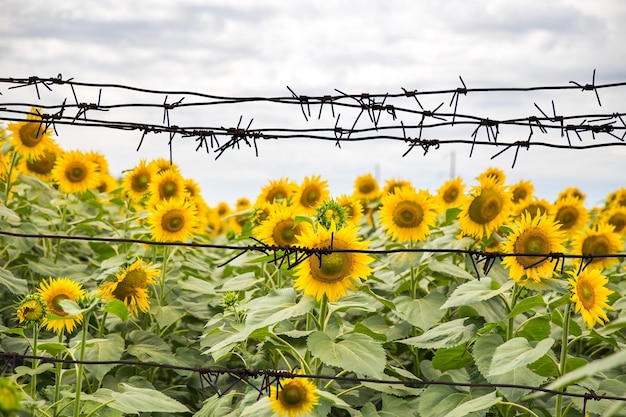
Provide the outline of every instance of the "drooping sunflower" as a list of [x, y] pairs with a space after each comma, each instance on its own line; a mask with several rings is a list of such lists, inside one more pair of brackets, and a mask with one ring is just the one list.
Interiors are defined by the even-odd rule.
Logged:
[[493, 232], [498, 230], [503, 224], [509, 215], [512, 205], [510, 194], [505, 186], [497, 183], [497, 180], [490, 176], [487, 176], [480, 181], [478, 185], [471, 188], [469, 196], [463, 201], [460, 207], [461, 211], [458, 222], [463, 234], [471, 236], [478, 239], [488, 236]]
[[591, 268], [586, 268], [577, 275], [575, 272], [570, 272], [571, 277], [568, 282], [572, 285], [570, 300], [575, 303], [575, 312], [580, 314], [590, 330], [596, 323], [603, 325], [609, 320], [604, 309], [609, 310], [613, 309], [607, 304], [608, 296], [614, 292], [606, 288], [608, 280], [599, 269]]
[[370, 173], [368, 173], [363, 175], [359, 176], [355, 179], [354, 186], [353, 197], [362, 200], [366, 202], [374, 200], [380, 196], [380, 189], [379, 184], [375, 177]]
[[96, 164], [87, 158], [84, 152], [76, 150], [63, 152], [57, 159], [54, 167], [52, 171], [52, 177], [54, 181], [58, 183], [60, 190], [65, 193], [75, 193], [87, 191], [89, 189], [94, 189], [99, 185], [100, 179]]
[[265, 221], [253, 229], [253, 233], [256, 238], [268, 245], [287, 246], [296, 244], [298, 238], [307, 228], [312, 226], [309, 223], [303, 222], [296, 224], [295, 217], [297, 213], [293, 207], [294, 206], [278, 205], [275, 204], [273, 210]]
[[621, 234], [622, 236], [626, 236], [626, 206], [621, 206], [617, 205], [608, 209], [603, 213], [601, 217], [602, 221], [606, 222], [614, 227], [614, 232]]
[[270, 407], [272, 411], [282, 417], [295, 417], [307, 415], [312, 411], [318, 400], [319, 396], [316, 390], [315, 384], [306, 378], [296, 377], [281, 380], [281, 387], [277, 388], [271, 385], [270, 392]]
[[579, 231], [588, 221], [589, 217], [589, 213], [583, 204], [583, 201], [573, 196], [569, 196], [557, 201], [554, 205], [554, 219], [561, 224], [561, 229], [565, 231], [570, 237]]
[[359, 225], [364, 214], [364, 210], [363, 206], [359, 200], [350, 196], [346, 194], [343, 194], [336, 198], [337, 203], [343, 206], [346, 211], [347, 215], [347, 222], [355, 225]]
[[175, 198], [181, 198], [185, 197], [185, 192], [184, 179], [178, 171], [169, 169], [160, 172], [153, 178], [149, 185], [150, 199], [147, 206], [153, 206], [162, 201]]
[[142, 259], [138, 258], [133, 264], [123, 269], [121, 273], [116, 274], [116, 280], [111, 282], [105, 282], [99, 287], [98, 291], [105, 300], [111, 300], [116, 299], [122, 301], [127, 307], [132, 317], [137, 317], [139, 310], [143, 312], [149, 311], [150, 306], [148, 290], [147, 286], [156, 283], [155, 278], [160, 275], [160, 270], [151, 268], [151, 262], [144, 266]]
[[438, 212], [438, 205], [430, 194], [424, 190], [416, 191], [411, 188], [400, 188], [395, 191], [395, 193], [383, 195], [381, 202], [382, 206], [380, 210], [380, 220], [386, 234], [391, 236], [393, 240], [404, 242], [414, 242], [423, 240], [430, 234], [430, 230], [436, 223]]
[[437, 190], [437, 198], [442, 207], [446, 209], [456, 207], [460, 207], [461, 204], [466, 197], [464, 193], [465, 189], [465, 185], [461, 177], [456, 177], [456, 178], [448, 180]]
[[33, 175], [44, 181], [48, 181], [52, 179], [52, 172], [57, 158], [61, 155], [62, 151], [55, 141], [51, 140], [51, 143], [48, 148], [44, 149], [38, 156], [30, 158], [21, 158], [18, 166], [20, 172], [30, 175]]
[[277, 180], [270, 180], [268, 185], [262, 187], [261, 193], [257, 197], [255, 205], [259, 205], [264, 202], [273, 203], [289, 202], [290, 197], [294, 195], [297, 190], [298, 185], [287, 178], [281, 178]]
[[197, 222], [197, 209], [192, 201], [185, 200], [181, 197], [165, 200], [158, 203], [148, 217], [148, 222], [153, 238], [158, 241], [185, 241], [192, 236], [196, 230]]
[[533, 196], [530, 201], [514, 206], [517, 213], [516, 214], [517, 217], [521, 216], [525, 213], [528, 213], [531, 217], [542, 216], [553, 216], [554, 212], [553, 206], [550, 202], [545, 199], [541, 199], [535, 196]]
[[[42, 281], [37, 292], [46, 303], [47, 310], [47, 314], [42, 323], [47, 329], [60, 333], [66, 329], [70, 334], [78, 324], [82, 322], [82, 315], [78, 315], [72, 316], [65, 312], [59, 303], [63, 300], [68, 300], [75, 301], [86, 293], [81, 284], [75, 282], [65, 277], [55, 279], [51, 278], [47, 281]], [[59, 317], [50, 317], [51, 314]]]
[[506, 175], [502, 169], [495, 167], [489, 167], [479, 174], [476, 178], [480, 183], [484, 179], [489, 178], [494, 179], [495, 183], [500, 185], [504, 184], [506, 179]]
[[125, 173], [122, 182], [122, 186], [125, 193], [132, 199], [136, 201], [142, 200], [149, 192], [149, 186], [156, 174], [155, 167], [147, 163], [146, 159], [141, 159], [138, 165], [131, 170]]
[[20, 122], [9, 123], [7, 129], [11, 134], [11, 138], [10, 143], [15, 151], [20, 155], [28, 159], [34, 158], [40, 155], [47, 148], [52, 145], [52, 139], [50, 133], [50, 129], [46, 129], [45, 124], [41, 115], [41, 109], [33, 107], [30, 112], [26, 117], [26, 121]]
[[385, 186], [383, 187], [382, 196], [393, 193], [398, 189], [403, 187], [407, 187], [414, 188], [412, 183], [408, 180], [400, 179], [396, 178], [392, 178], [385, 181]]
[[21, 299], [16, 310], [16, 315], [20, 324], [28, 328], [38, 326], [44, 319], [46, 317], [47, 309], [46, 303], [40, 294], [29, 294]]
[[534, 186], [532, 182], [527, 180], [521, 180], [511, 186], [512, 202], [516, 205], [522, 205], [527, 203], [532, 200], [534, 190]]
[[576, 187], [567, 187], [558, 194], [557, 201], [559, 201], [571, 197], [581, 201], [583, 203], [586, 198], [586, 194], [584, 194], [581, 190]]
[[[614, 254], [621, 252], [623, 249], [623, 243], [620, 235], [614, 231], [614, 227], [607, 223], [601, 222], [591, 226], [586, 226], [581, 230], [575, 234], [572, 240], [572, 248], [571, 253], [578, 255], [591, 256]], [[613, 257], [597, 257], [590, 260], [588, 266], [600, 269], [608, 268], [618, 262], [618, 259]]]
[[[368, 254], [353, 252], [333, 252], [317, 256], [312, 256], [296, 266], [294, 289], [303, 290], [304, 294], [313, 296], [318, 300], [322, 299], [325, 294], [330, 302], [337, 301], [341, 296], [346, 295], [348, 289], [355, 290], [355, 283], [366, 280], [372, 269], [367, 265], [374, 260]], [[330, 248], [332, 242], [332, 248], [342, 250], [365, 250], [370, 242], [361, 240], [357, 235], [358, 226], [348, 225], [338, 230], [334, 227], [327, 229], [321, 227], [316, 230], [312, 228], [306, 229], [298, 238], [299, 245], [303, 247], [325, 249]]]
[[320, 175], [314, 176], [306, 176], [301, 184], [297, 188], [293, 199], [295, 204], [299, 206], [302, 214], [313, 215], [322, 202], [328, 199], [330, 193], [327, 180], [322, 180]]
[[503, 259], [502, 264], [510, 269], [509, 274], [516, 282], [524, 283], [529, 280], [540, 283], [542, 279], [548, 278], [552, 275], [557, 259], [549, 259], [546, 255], [552, 253], [565, 252], [564, 241], [566, 236], [564, 232], [559, 229], [559, 225], [550, 218], [542, 216], [532, 216], [528, 213], [524, 213], [513, 225], [512, 229], [506, 240], [502, 245], [502, 252], [512, 254], [530, 254], [522, 256], [508, 256]]

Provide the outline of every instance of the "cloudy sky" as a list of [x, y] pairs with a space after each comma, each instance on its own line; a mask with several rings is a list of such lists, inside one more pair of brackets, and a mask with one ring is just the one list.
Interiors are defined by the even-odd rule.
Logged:
[[[112, 83], [157, 90], [183, 90], [230, 97], [289, 97], [287, 86], [302, 95], [334, 95], [337, 89], [349, 94], [454, 89], [461, 86], [459, 75], [469, 88], [567, 85], [570, 80], [589, 84], [595, 68], [597, 84], [626, 82], [624, 54], [626, 2], [619, 0], [545, 0], [357, 1], [352, 2], [156, 0], [100, 0], [96, 2], [69, 0], [61, 2], [0, 0], [0, 77], [58, 76], [85, 82]], [[223, 200], [233, 204], [239, 196], [254, 199], [268, 180], [286, 177], [300, 182], [308, 175], [320, 175], [329, 182], [332, 194], [351, 193], [356, 176], [373, 172], [381, 182], [393, 178], [409, 179], [416, 187], [434, 190], [450, 177], [452, 159], [455, 172], [472, 185], [476, 175], [491, 165], [505, 170], [509, 184], [521, 179], [532, 180], [539, 196], [553, 200], [564, 187], [577, 186], [588, 195], [588, 203], [595, 204], [612, 191], [626, 185], [626, 146], [584, 150], [522, 149], [512, 170], [513, 150], [493, 159], [494, 147], [477, 148], [469, 159], [469, 146], [443, 146], [426, 154], [415, 151], [402, 158], [407, 146], [380, 140], [337, 147], [330, 142], [301, 139], [260, 142], [258, 159], [249, 147], [225, 153], [216, 161], [214, 155], [195, 151], [194, 141], [174, 142], [173, 157], [185, 175], [198, 181], [210, 206]], [[624, 112], [624, 87], [601, 90], [602, 108], [591, 91], [471, 94], [459, 100], [459, 112], [494, 119], [539, 115], [533, 103], [551, 112], [551, 101], [563, 115]], [[114, 175], [133, 167], [142, 158], [170, 157], [165, 135], [149, 135], [138, 153], [139, 133], [61, 125], [57, 141], [65, 148], [103, 151]], [[231, 127], [254, 119], [251, 128], [335, 126], [331, 115], [306, 123], [298, 106], [258, 103], [244, 105], [221, 105], [186, 111], [175, 109], [170, 114], [171, 124], [181, 125]], [[39, 102], [33, 88], [11, 90], [0, 84], [0, 102], [59, 104], [65, 96], [72, 102], [71, 90], [44, 91]], [[164, 96], [149, 96], [105, 88], [101, 104], [132, 102], [163, 103]], [[160, 123], [163, 115], [160, 109], [144, 110], [114, 116], [141, 123]], [[420, 98], [423, 107], [430, 111], [445, 102], [440, 111], [451, 112], [449, 95]], [[502, 130], [499, 141], [526, 140], [529, 131]], [[81, 102], [96, 102], [98, 90], [76, 89]], [[468, 139], [474, 127], [440, 134]], [[541, 137], [542, 141], [563, 141], [558, 131]], [[356, 115], [342, 114], [341, 119], [349, 128]], [[403, 124], [417, 124], [420, 120], [403, 115]], [[590, 135], [582, 138], [592, 144]]]

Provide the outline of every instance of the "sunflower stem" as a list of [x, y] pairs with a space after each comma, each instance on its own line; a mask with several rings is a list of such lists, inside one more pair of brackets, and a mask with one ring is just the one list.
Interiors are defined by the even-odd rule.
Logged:
[[12, 153], [11, 160], [7, 174], [6, 182], [5, 184], [5, 188], [4, 205], [7, 206], [10, 192], [12, 185], [13, 185], [11, 179], [14, 166], [17, 161], [18, 156], [17, 152], [13, 151]]
[[165, 299], [165, 281], [167, 266], [170, 254], [170, 246], [164, 246], [163, 251], [163, 258], [162, 265], [159, 282], [160, 291], [159, 298], [159, 306], [163, 306]]
[[[520, 293], [520, 288], [516, 282], [513, 288], [513, 292], [509, 310], [509, 314], [512, 311], [516, 304]], [[508, 321], [507, 330], [507, 341], [513, 339], [515, 317], [511, 317]]]
[[[60, 211], [61, 222], [59, 231], [62, 232], [64, 231], [66, 218], [66, 212], [67, 198], [64, 198], [63, 204], [61, 206], [61, 213]], [[56, 240], [56, 244], [55, 263], [56, 264], [58, 260], [60, 255], [60, 250], [62, 238], [61, 240], [60, 238]], [[66, 193], [65, 196], [67, 196]]]
[[[568, 349], [569, 324], [571, 315], [571, 307], [572, 303], [568, 302], [565, 309], [563, 320], [563, 326], [560, 357], [559, 364], [559, 376], [562, 376], [566, 371], [566, 364]], [[557, 417], [562, 417], [562, 401], [563, 397], [560, 393], [556, 396], [555, 415]]]
[[[37, 389], [36, 391], [37, 379], [37, 375], [35, 371], [39, 363], [39, 359], [33, 359], [32, 367], [33, 373], [31, 380], [31, 385], [30, 394], [33, 401], [36, 401]], [[38, 349], [38, 343], [39, 325], [35, 325], [33, 328], [33, 337], [32, 348], [33, 356], [37, 357]], [[30, 415], [33, 416], [35, 415], [35, 409], [34, 407], [30, 409]]]
[[82, 390], [83, 365], [82, 361], [84, 360], [86, 342], [89, 324], [89, 317], [90, 311], [84, 313], [84, 322], [82, 332], [81, 344], [80, 345], [79, 362], [77, 367], [76, 384], [76, 390], [74, 406], [74, 410], [73, 417], [80, 417], [80, 398]]
[[[59, 403], [60, 395], [60, 390], [62, 374], [62, 362], [57, 362], [55, 366], [55, 387], [53, 404], [54, 404], [53, 412], [53, 416], [57, 416], [57, 412]], [[59, 344], [63, 344], [63, 331], [61, 330], [58, 336]], [[60, 360], [62, 354], [59, 352], [58, 356]]]

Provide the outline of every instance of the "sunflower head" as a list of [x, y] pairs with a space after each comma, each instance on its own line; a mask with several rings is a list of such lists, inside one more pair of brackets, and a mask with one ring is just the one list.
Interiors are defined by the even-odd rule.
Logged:
[[521, 204], [516, 205], [517, 216], [522, 216], [524, 213], [528, 213], [532, 217], [540, 216], [544, 215], [547, 216], [551, 216], [553, 212], [553, 208], [551, 203], [544, 199], [540, 199], [536, 197], [532, 197], [530, 201], [519, 203]]
[[497, 184], [501, 185], [505, 183], [506, 177], [504, 171], [496, 167], [489, 167], [484, 171], [479, 174], [476, 178], [480, 183], [483, 180], [489, 178], [493, 180]]
[[33, 107], [30, 112], [26, 117], [26, 121], [14, 123], [10, 123], [7, 128], [11, 134], [12, 139], [9, 141], [16, 153], [26, 158], [31, 159], [40, 155], [47, 147], [51, 146], [53, 140], [50, 136], [50, 131], [43, 122], [43, 118], [41, 109]]
[[297, 377], [282, 380], [278, 388], [272, 386], [270, 390], [270, 409], [282, 417], [295, 417], [307, 415], [312, 411], [318, 400], [319, 396], [316, 391], [315, 385], [309, 380], [305, 378]]
[[446, 208], [459, 207], [465, 196], [464, 192], [465, 188], [462, 178], [458, 177], [447, 181], [439, 188], [437, 193], [437, 197], [441, 205]]
[[125, 173], [122, 183], [123, 190], [129, 197], [136, 201], [140, 201], [145, 196], [149, 193], [149, 189], [151, 181], [156, 175], [156, 168], [152, 165], [148, 164], [145, 159], [141, 159], [138, 165], [131, 170]]
[[613, 310], [607, 303], [609, 295], [614, 292], [606, 288], [608, 280], [599, 269], [591, 268], [586, 268], [577, 275], [573, 272], [569, 273], [573, 277], [568, 280], [572, 287], [570, 300], [575, 303], [575, 311], [580, 314], [590, 330], [596, 323], [604, 325], [608, 320], [605, 310]]
[[480, 181], [478, 186], [473, 187], [468, 197], [461, 206], [461, 211], [459, 220], [459, 224], [463, 233], [467, 235], [473, 236], [478, 239], [488, 236], [502, 225], [509, 215], [512, 203], [511, 202], [510, 194], [506, 188], [498, 183], [492, 176], [487, 176]]
[[297, 189], [294, 196], [294, 203], [299, 206], [303, 214], [313, 215], [322, 202], [326, 200], [330, 194], [327, 180], [322, 180], [320, 175], [315, 176], [306, 176], [302, 184]]
[[586, 226], [575, 235], [572, 242], [572, 253], [590, 257], [589, 265], [595, 268], [604, 269], [618, 262], [618, 259], [613, 257], [603, 257], [603, 255], [614, 254], [619, 253], [623, 247], [623, 243], [620, 235], [614, 231], [614, 227], [608, 223], [600, 222], [593, 226]]
[[391, 235], [394, 240], [406, 242], [424, 240], [430, 233], [430, 228], [435, 225], [437, 214], [437, 206], [434, 200], [427, 191], [423, 190], [418, 192], [411, 188], [399, 188], [395, 193], [384, 195], [381, 200], [380, 219], [386, 234]]
[[303, 233], [306, 228], [310, 227], [310, 223], [300, 222], [296, 223], [296, 212], [293, 206], [288, 206], [284, 204], [273, 204], [273, 210], [265, 221], [253, 229], [253, 234], [260, 240], [268, 245], [287, 246], [296, 244], [298, 236]]
[[360, 222], [364, 214], [363, 206], [359, 200], [350, 196], [346, 194], [343, 194], [336, 198], [336, 202], [342, 206], [346, 212], [347, 216], [347, 222], [353, 224], [358, 225]]
[[562, 230], [564, 230], [570, 237], [578, 231], [586, 224], [589, 218], [589, 212], [584, 206], [582, 200], [575, 197], [569, 196], [557, 201], [554, 206], [553, 212], [555, 221], [559, 222]]
[[614, 232], [618, 233], [622, 235], [626, 235], [626, 206], [614, 206], [605, 211], [606, 212], [602, 215], [603, 221], [604, 221], [614, 227]]
[[359, 176], [355, 179], [354, 186], [353, 197], [359, 199], [366, 201], [370, 201], [374, 200], [380, 196], [380, 190], [378, 182], [374, 176], [370, 173], [369, 173]]
[[511, 186], [511, 192], [512, 202], [517, 205], [524, 204], [532, 200], [534, 186], [531, 181], [521, 180], [515, 184]]
[[52, 179], [52, 171], [58, 157], [61, 153], [61, 149], [52, 139], [50, 145], [41, 152], [38, 156], [30, 158], [23, 158], [20, 160], [19, 167], [20, 172], [27, 174], [33, 175], [45, 181]]
[[185, 194], [184, 180], [181, 174], [176, 170], [170, 169], [166, 169], [157, 174], [155, 178], [150, 182], [149, 189], [151, 196], [149, 205], [155, 205], [161, 201], [177, 198], [183, 198]]
[[105, 300], [111, 300], [116, 299], [124, 302], [133, 317], [137, 317], [139, 309], [144, 312], [149, 311], [150, 305], [148, 298], [148, 285], [155, 284], [155, 278], [160, 274], [160, 270], [150, 268], [151, 262], [144, 266], [141, 258], [138, 258], [133, 264], [123, 269], [122, 272], [116, 275], [116, 280], [112, 282], [105, 282], [99, 287], [99, 292]]
[[400, 179], [392, 178], [394, 179], [389, 179], [385, 181], [385, 185], [381, 195], [385, 195], [394, 193], [397, 190], [403, 187], [409, 187], [413, 188], [412, 183], [408, 180]]
[[315, 217], [318, 223], [328, 230], [334, 224], [338, 230], [346, 225], [348, 218], [348, 214], [345, 208], [340, 204], [334, 200], [326, 200], [317, 208]]
[[62, 309], [61, 301], [65, 300], [76, 301], [86, 293], [81, 284], [75, 282], [67, 278], [63, 277], [55, 279], [51, 278], [47, 281], [42, 281], [38, 290], [38, 295], [45, 301], [47, 309], [47, 314], [42, 323], [47, 329], [60, 333], [65, 329], [71, 333], [74, 329], [76, 325], [82, 323], [82, 315], [71, 316]]
[[20, 324], [28, 328], [37, 326], [45, 319], [47, 312], [47, 308], [46, 303], [40, 294], [31, 294], [22, 298], [19, 302], [16, 312], [17, 317]]
[[576, 187], [567, 187], [558, 194], [557, 201], [564, 200], [562, 199], [572, 198], [576, 200], [582, 201], [583, 203], [587, 196]]
[[197, 222], [197, 209], [192, 201], [185, 200], [181, 197], [171, 199], [162, 201], [158, 203], [148, 217], [148, 223], [155, 241], [185, 241], [192, 236], [196, 230]]
[[268, 185], [264, 186], [256, 201], [256, 205], [260, 205], [264, 202], [273, 203], [288, 203], [290, 198], [297, 192], [298, 185], [287, 178], [281, 178], [277, 180], [270, 180]]

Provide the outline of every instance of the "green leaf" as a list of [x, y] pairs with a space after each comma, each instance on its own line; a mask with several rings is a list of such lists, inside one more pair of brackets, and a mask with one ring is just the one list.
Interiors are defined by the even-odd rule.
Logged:
[[469, 351], [467, 344], [462, 344], [455, 347], [438, 349], [435, 353], [432, 360], [432, 366], [436, 369], [444, 372], [448, 370], [463, 368], [469, 365], [473, 362], [473, 358]]
[[432, 292], [420, 299], [414, 299], [407, 297], [399, 297], [395, 302], [397, 311], [400, 317], [421, 330], [426, 331], [439, 322], [440, 319], [445, 315], [445, 311], [440, 308], [446, 301], [445, 296], [437, 292]]
[[[104, 339], [91, 339], [87, 341], [85, 352], [85, 360], [90, 361], [116, 361], [121, 359], [125, 346], [125, 342], [123, 338], [117, 334], [112, 333], [106, 335]], [[101, 379], [112, 369], [117, 365], [113, 364], [99, 364], [101, 365], [86, 364], [85, 369], [97, 379]]]
[[375, 332], [371, 329], [365, 326], [362, 322], [358, 322], [354, 327], [353, 332], [355, 333], [359, 333], [364, 334], [370, 337], [375, 340], [383, 342], [387, 341], [387, 336], [384, 334]]
[[565, 374], [556, 380], [550, 383], [546, 388], [549, 389], [559, 389], [578, 381], [590, 377], [601, 377], [601, 373], [608, 370], [622, 367], [626, 362], [626, 350], [622, 350], [599, 359], [594, 360], [588, 364]]
[[194, 294], [211, 295], [215, 295], [216, 293], [213, 285], [207, 281], [203, 280], [193, 277], [187, 277], [186, 279], [182, 280], [179, 284], [182, 289], [193, 292]]
[[231, 413], [233, 409], [232, 403], [233, 401], [234, 395], [233, 391], [223, 395], [216, 394], [211, 397], [206, 399], [203, 404], [202, 408], [195, 413], [192, 417], [224, 417]]
[[240, 274], [234, 277], [229, 277], [224, 279], [224, 283], [219, 290], [223, 292], [230, 291], [243, 291], [249, 289], [258, 283], [261, 282], [261, 278], [257, 277], [253, 272], [245, 272], [247, 273]]
[[62, 353], [68, 352], [68, 349], [66, 345], [62, 343], [50, 342], [45, 343], [39, 343], [37, 347], [39, 351], [42, 351], [54, 356], [58, 355]]
[[0, 204], [0, 217], [5, 217], [8, 223], [13, 226], [18, 226], [21, 222], [20, 218], [14, 211], [2, 204]]
[[525, 338], [530, 341], [539, 341], [548, 338], [550, 335], [551, 331], [549, 318], [545, 316], [536, 316], [524, 322], [516, 332], [517, 336]]
[[159, 306], [157, 305], [151, 308], [151, 312], [160, 327], [164, 328], [169, 326], [182, 318], [186, 314], [180, 306], [170, 304], [170, 305]]
[[1, 267], [0, 268], [0, 285], [8, 289], [11, 293], [16, 294], [24, 294], [28, 293], [28, 289], [26, 280], [17, 277], [11, 272]]
[[331, 339], [329, 335], [321, 331], [317, 331], [308, 336], [307, 345], [312, 354], [326, 364], [370, 377], [380, 378], [383, 374], [386, 362], [386, 356], [385, 351], [381, 344], [366, 335], [358, 333], [351, 334], [345, 339], [338, 342]]
[[485, 277], [480, 280], [475, 279], [461, 285], [456, 288], [445, 303], [441, 307], [441, 309], [460, 306], [463, 305], [469, 305], [474, 303], [492, 298], [508, 290], [515, 284], [511, 279], [497, 289], [498, 283], [487, 277]]
[[140, 388], [134, 387], [125, 383], [119, 385], [123, 390], [123, 392], [112, 392], [111, 396], [115, 401], [107, 406], [129, 414], [137, 414], [151, 412], [170, 413], [191, 412], [186, 406], [170, 397], [157, 390], [145, 388]]
[[417, 252], [397, 252], [397, 253], [388, 254], [389, 264], [392, 270], [395, 274], [400, 275], [419, 265], [422, 254]]
[[171, 364], [173, 357], [170, 347], [158, 336], [150, 332], [139, 330], [134, 330], [129, 334], [128, 338], [131, 344], [128, 346], [127, 351], [130, 355], [137, 357], [141, 362], [158, 363], [166, 363]]
[[466, 342], [472, 338], [476, 332], [476, 328], [474, 324], [467, 326], [464, 325], [466, 318], [461, 318], [444, 323], [429, 330], [422, 335], [398, 341], [398, 342], [425, 349], [432, 349], [447, 348], [457, 346]]
[[463, 403], [459, 405], [453, 410], [446, 414], [444, 417], [464, 417], [468, 415], [473, 412], [484, 410], [500, 402], [501, 402], [501, 398], [497, 397], [495, 391], [487, 394], [470, 400]]
[[494, 353], [491, 365], [487, 374], [493, 376], [506, 373], [512, 370], [529, 364], [536, 361], [549, 351], [555, 342], [554, 339], [548, 338], [540, 341], [533, 348], [527, 339], [520, 337], [516, 337], [497, 347]]
[[537, 295], [527, 298], [517, 303], [509, 314], [508, 314], [506, 318], [509, 319], [538, 307], [542, 307], [546, 305], [544, 300], [541, 294], [537, 294]]
[[111, 313], [119, 318], [123, 321], [128, 320], [129, 313], [128, 309], [125, 304], [125, 303], [120, 300], [115, 299], [107, 302], [103, 309], [104, 312]]
[[[447, 385], [429, 385], [418, 399], [418, 410], [420, 415], [432, 417], [442, 417], [451, 412], [466, 398], [466, 394], [457, 390], [455, 387]], [[437, 381], [446, 382], [452, 382], [451, 376], [445, 375]]]
[[447, 262], [440, 262], [434, 260], [428, 264], [431, 271], [441, 273], [441, 274], [455, 278], [459, 278], [467, 280], [472, 281], [476, 280], [476, 278], [463, 268], [457, 265]]

